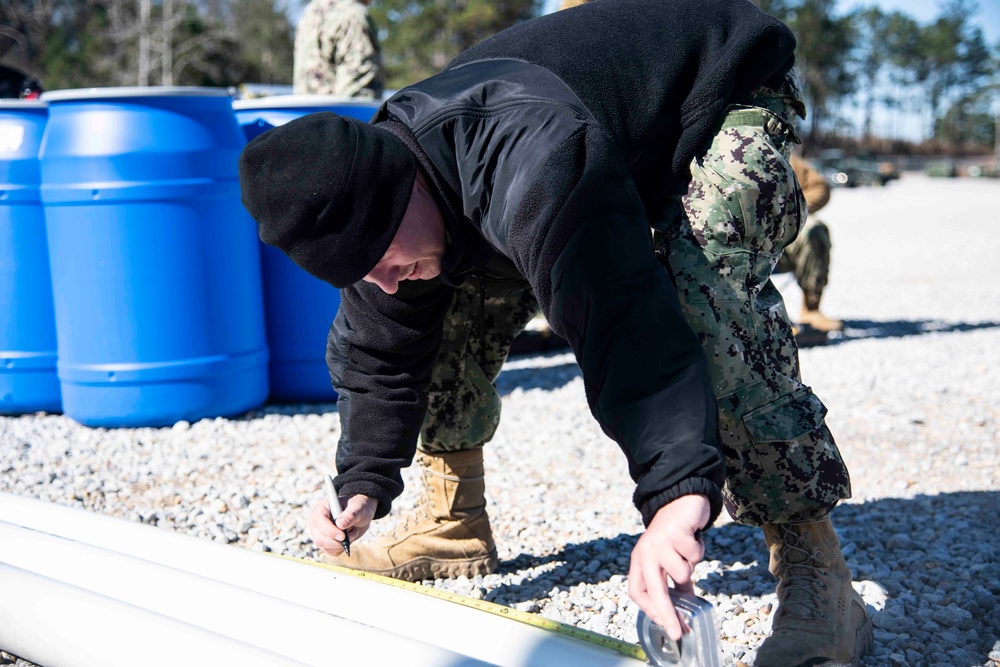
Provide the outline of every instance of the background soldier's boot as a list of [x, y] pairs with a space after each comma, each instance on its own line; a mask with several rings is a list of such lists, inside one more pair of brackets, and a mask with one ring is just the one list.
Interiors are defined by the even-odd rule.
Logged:
[[424, 489], [416, 509], [389, 535], [361, 541], [351, 547], [351, 556], [333, 557], [323, 554], [323, 562], [411, 581], [488, 574], [497, 567], [496, 550], [486, 510], [482, 448], [434, 455], [417, 452], [417, 463], [421, 466]]
[[828, 665], [858, 665], [861, 657], [870, 649], [872, 641], [872, 626], [861, 597], [851, 586], [852, 578], [841, 551], [839, 541], [828, 517], [820, 521], [792, 524], [764, 524], [765, 539], [770, 551], [770, 570], [779, 580], [777, 588], [779, 606], [775, 613], [770, 637], [765, 640], [757, 654], [755, 667], [790, 667]]
[[820, 311], [820, 295], [808, 291], [804, 293], [803, 307], [800, 315], [799, 322], [803, 324], [807, 324], [822, 332], [838, 331], [843, 329], [843, 321], [829, 318]]

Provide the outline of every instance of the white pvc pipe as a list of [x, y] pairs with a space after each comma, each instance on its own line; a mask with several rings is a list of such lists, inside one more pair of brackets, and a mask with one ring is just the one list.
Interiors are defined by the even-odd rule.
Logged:
[[68, 665], [142, 665], [150, 667], [174, 667], [179, 664], [238, 664], [242, 667], [264, 667], [302, 664], [188, 624], [23, 570], [0, 563], [0, 645], [4, 650], [32, 662], [49, 667]]
[[[347, 632], [353, 643], [363, 644], [366, 655], [384, 657], [396, 650], [384, 638], [390, 635], [433, 646], [447, 653], [498, 665], [535, 665], [549, 667], [588, 665], [625, 667], [639, 664], [608, 649], [437, 598], [284, 559], [87, 512], [0, 493], [0, 521], [89, 547], [86, 565], [78, 559], [63, 559], [57, 563], [38, 556], [36, 563], [48, 572], [92, 567], [94, 557], [124, 563], [114, 556], [131, 558], [132, 576], [141, 582], [169, 570], [172, 583], [178, 586], [190, 578], [221, 592], [221, 584], [243, 591], [231, 599], [258, 600], [252, 618], [271, 606], [286, 608], [286, 603], [352, 624]], [[0, 540], [0, 563], [16, 557], [23, 566], [36, 559], [22, 557], [53, 547], [20, 542], [16, 550], [7, 546], [7, 539]], [[352, 628], [379, 629], [378, 639], [370, 642]], [[320, 643], [328, 652], [331, 640], [328, 634]], [[408, 656], [396, 664], [415, 664]], [[4, 646], [4, 630], [0, 628], [0, 647]], [[196, 595], [191, 603], [200, 604], [202, 598]], [[147, 597], [156, 598], [160, 593], [146, 592]], [[229, 591], [217, 595], [228, 601]], [[250, 593], [270, 599], [261, 602]], [[0, 607], [7, 605], [0, 594]], [[242, 636], [233, 630], [228, 636]], [[146, 599], [143, 606], [154, 606]], [[24, 550], [21, 557], [12, 554]]]
[[[79, 542], [0, 521], [0, 566], [10, 572], [23, 573], [20, 604], [0, 603], [0, 609], [11, 609], [0, 627], [24, 627], [26, 617], [31, 616], [31, 631], [38, 639], [42, 628], [61, 653], [36, 661], [48, 667], [58, 664], [94, 665], [65, 652], [82, 641], [123, 650], [117, 643], [124, 636], [132, 643], [123, 665], [145, 664], [149, 649], [134, 641], [137, 635], [156, 647], [159, 659], [185, 662], [207, 645], [209, 655], [233, 653], [242, 659], [224, 664], [243, 664], [243, 653], [253, 659], [253, 664], [323, 665], [339, 657], [340, 649], [360, 655], [362, 649], [395, 657], [405, 655], [407, 665], [449, 665], [463, 657], [435, 646], [359, 624], [346, 619], [229, 584]], [[79, 602], [72, 617], [59, 610], [60, 622], [55, 624], [49, 616], [66, 598]], [[27, 583], [42, 580], [50, 594], [34, 598]], [[77, 627], [76, 641], [72, 643], [65, 637], [67, 627]], [[151, 635], [161, 637], [154, 645], [145, 640]], [[104, 618], [110, 608], [114, 623]], [[111, 664], [101, 654], [99, 664]], [[135, 633], [135, 625], [144, 626], [145, 630]], [[126, 618], [124, 630], [116, 624]], [[0, 630], [0, 641], [4, 641], [5, 630]], [[34, 608], [41, 599], [41, 610]]]

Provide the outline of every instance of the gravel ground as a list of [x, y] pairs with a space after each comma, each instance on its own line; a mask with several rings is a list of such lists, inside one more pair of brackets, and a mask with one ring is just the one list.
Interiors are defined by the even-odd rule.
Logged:
[[[834, 520], [858, 588], [875, 613], [875, 647], [864, 666], [1000, 666], [1000, 518], [1000, 281], [994, 273], [1000, 246], [997, 209], [1000, 181], [936, 180], [910, 175], [881, 189], [837, 190], [821, 217], [830, 225], [834, 239], [833, 270], [823, 310], [848, 322], [845, 331], [826, 346], [801, 351], [804, 378], [831, 409], [828, 420], [853, 474], [854, 497], [836, 509]], [[158, 429], [88, 429], [58, 414], [0, 417], [0, 490], [79, 507], [251, 549], [314, 557], [305, 529], [305, 509], [322, 496], [318, 470], [331, 465], [339, 427], [334, 405], [268, 406], [238, 418], [208, 420]], [[635, 607], [627, 599], [628, 554], [641, 530], [623, 457], [588, 415], [580, 375], [570, 355], [556, 353], [510, 360], [499, 380], [506, 416], [486, 455], [489, 508], [501, 558], [500, 572], [471, 580], [435, 581], [427, 585], [485, 599], [635, 642]], [[706, 535], [707, 557], [694, 574], [702, 594], [716, 604], [726, 666], [753, 665], [757, 645], [767, 635], [776, 599], [761, 533], [723, 519]], [[410, 483], [391, 516], [374, 527], [382, 533], [415, 501], [418, 485]], [[777, 280], [794, 314], [801, 298], [789, 279]], [[0, 652], [0, 664], [26, 664]]]

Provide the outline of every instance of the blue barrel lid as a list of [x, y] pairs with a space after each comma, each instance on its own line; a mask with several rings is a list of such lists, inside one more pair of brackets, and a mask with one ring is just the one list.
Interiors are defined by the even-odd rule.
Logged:
[[164, 86], [160, 87], [152, 86], [144, 87], [116, 87], [71, 89], [43, 92], [42, 97], [42, 102], [49, 102], [114, 98], [153, 97], [188, 97], [193, 96], [216, 97], [230, 97], [230, 93], [225, 88], [188, 86]]
[[0, 109], [6, 110], [33, 109], [44, 109], [48, 106], [47, 102], [36, 100], [6, 99], [0, 99]]
[[364, 100], [350, 97], [310, 94], [302, 94], [300, 95], [279, 95], [248, 99], [234, 100], [233, 105], [234, 110], [301, 108], [324, 106], [342, 106], [377, 107], [381, 102], [373, 100]]

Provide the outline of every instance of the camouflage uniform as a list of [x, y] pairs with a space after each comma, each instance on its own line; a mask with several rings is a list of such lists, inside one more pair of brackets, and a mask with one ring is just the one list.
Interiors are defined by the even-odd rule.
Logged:
[[828, 281], [832, 243], [828, 226], [817, 218], [809, 217], [796, 238], [787, 246], [776, 267], [776, 273], [793, 272], [797, 283], [804, 293], [815, 295], [817, 300], [821, 297]]
[[[736, 521], [755, 525], [822, 518], [839, 500], [850, 496], [849, 475], [824, 420], [827, 408], [801, 381], [797, 350], [784, 303], [769, 277], [784, 248], [795, 237], [805, 213], [804, 200], [787, 160], [795, 137], [793, 123], [802, 102], [792, 79], [778, 90], [761, 89], [745, 104], [731, 107], [710, 146], [692, 162], [692, 180], [685, 195], [671, 200], [651, 221], [656, 250], [675, 283], [687, 319], [705, 347], [720, 415], [720, 439], [727, 465], [726, 506]], [[490, 300], [486, 339], [469, 334], [478, 318], [479, 301], [474, 288], [468, 287], [455, 299], [446, 324], [445, 338], [433, 376], [429, 408], [419, 448], [430, 452], [481, 447], [495, 433], [501, 404], [493, 385], [512, 338], [528, 321], [537, 306], [526, 292], [510, 298]]]
[[359, 0], [312, 0], [304, 11], [296, 30], [293, 83], [295, 94], [318, 94], [375, 99], [381, 98], [383, 91], [383, 80], [381, 54], [377, 31], [364, 3]]
[[809, 216], [796, 238], [787, 246], [776, 267], [776, 272], [794, 272], [797, 283], [804, 293], [812, 295], [818, 302], [828, 281], [832, 243], [827, 225], [813, 216], [830, 200], [830, 188], [823, 177], [806, 161], [793, 154], [790, 163], [801, 186], [807, 203]]
[[486, 298], [481, 312], [479, 287], [468, 282], [458, 289], [444, 324], [443, 338], [428, 390], [428, 408], [421, 434], [419, 448], [426, 452], [435, 453], [480, 447], [491, 439], [499, 423], [501, 399], [493, 383], [506, 359], [511, 342], [540, 309], [530, 289], [520, 290], [504, 298]]

